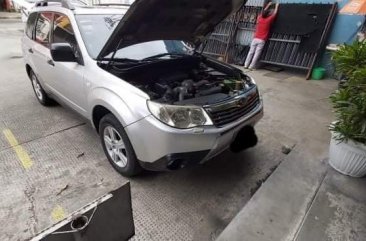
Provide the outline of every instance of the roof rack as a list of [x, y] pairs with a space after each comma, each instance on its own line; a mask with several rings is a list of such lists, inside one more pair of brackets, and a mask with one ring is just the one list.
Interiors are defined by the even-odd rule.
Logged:
[[118, 6], [129, 7], [133, 4], [114, 3], [93, 3], [92, 6]]
[[[37, 7], [43, 7], [48, 6], [48, 3], [60, 3], [62, 7], [72, 10], [76, 9], [75, 8], [75, 5], [70, 1], [72, 0], [41, 0], [34, 5]], [[88, 4], [81, 0], [73, 0], [73, 2], [78, 2], [83, 5], [87, 5]]]

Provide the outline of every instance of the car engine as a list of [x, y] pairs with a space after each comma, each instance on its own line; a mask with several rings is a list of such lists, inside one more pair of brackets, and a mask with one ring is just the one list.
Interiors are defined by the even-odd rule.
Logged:
[[223, 66], [218, 62], [205, 62], [200, 59], [190, 59], [186, 60], [178, 60], [182, 62], [172, 64], [173, 60], [169, 62], [170, 66], [165, 66], [161, 62], [159, 66], [147, 66], [146, 68], [139, 66], [130, 70], [122, 70], [116, 66], [111, 72], [126, 80], [131, 84], [147, 93], [152, 100], [162, 103], [178, 105], [206, 105], [219, 102], [243, 93], [253, 85], [248, 76], [241, 74], [237, 70], [227, 69], [227, 66]]

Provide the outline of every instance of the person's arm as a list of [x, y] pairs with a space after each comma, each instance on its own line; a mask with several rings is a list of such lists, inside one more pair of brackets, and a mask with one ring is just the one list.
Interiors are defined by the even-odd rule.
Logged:
[[268, 10], [272, 5], [272, 2], [269, 2], [264, 9], [264, 11]]
[[273, 15], [277, 15], [279, 7], [279, 3], [276, 3], [275, 8]]
[[277, 15], [279, 6], [279, 3], [276, 3], [275, 8], [272, 15], [268, 18], [270, 22], [273, 22], [275, 19]]

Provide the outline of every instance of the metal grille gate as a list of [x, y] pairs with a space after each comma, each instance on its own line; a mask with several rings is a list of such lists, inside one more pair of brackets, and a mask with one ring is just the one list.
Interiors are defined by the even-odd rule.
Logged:
[[261, 57], [261, 63], [270, 64], [304, 70], [308, 71], [307, 72], [307, 79], [309, 79], [311, 75], [312, 70], [318, 58], [319, 53], [321, 52], [325, 44], [326, 39], [330, 31], [332, 24], [337, 13], [337, 3], [334, 3], [331, 9], [319, 43], [318, 50], [315, 52], [308, 52], [302, 51], [298, 48], [301, 42], [301, 36], [299, 35], [282, 34], [276, 33], [272, 33], [266, 44]]
[[308, 53], [299, 51], [299, 46], [301, 42], [301, 36], [297, 35], [279, 34], [273, 33], [269, 39], [263, 51], [261, 58], [262, 63], [274, 64], [279, 66], [290, 67], [295, 67], [301, 69], [308, 70], [311, 66], [312, 60], [316, 57], [316, 53]]
[[235, 63], [233, 64], [243, 65], [246, 57], [249, 51], [250, 45], [253, 38], [257, 20], [258, 16], [262, 10], [262, 5], [263, 1], [252, 1], [247, 3], [252, 5], [256, 4], [261, 6], [249, 6], [247, 5], [243, 8], [239, 10], [238, 15], [238, 20], [236, 32], [232, 41], [231, 45], [230, 45], [227, 59], [229, 63]]
[[248, 0], [244, 6], [237, 13], [233, 14], [226, 19], [218, 25], [208, 39], [203, 53], [209, 56], [218, 58], [221, 57], [224, 61], [232, 63], [234, 62], [235, 56], [242, 57], [243, 55], [241, 51], [244, 46], [249, 46], [252, 38], [255, 27], [258, 14], [261, 12], [264, 0]]
[[[257, 17], [261, 12], [266, 0], [248, 0], [246, 4], [237, 12], [218, 25], [209, 38], [203, 53], [210, 56], [218, 58], [221, 57], [225, 62], [241, 65], [243, 65], [246, 57], [248, 53], [256, 25]], [[299, 35], [272, 33], [264, 49], [260, 60], [262, 63], [294, 68], [308, 71], [307, 78], [309, 78], [320, 51], [325, 43], [326, 38], [329, 33], [331, 25], [337, 12], [337, 4], [335, 3], [331, 11], [320, 42], [318, 51], [314, 53], [299, 51], [299, 46], [301, 42], [301, 36]]]
[[215, 28], [214, 32], [210, 35], [208, 39], [203, 53], [212, 57], [218, 58], [222, 58], [225, 61], [227, 61], [227, 55], [231, 40], [233, 36], [235, 26], [236, 26], [237, 13], [236, 13], [234, 14], [233, 14], [222, 22]]

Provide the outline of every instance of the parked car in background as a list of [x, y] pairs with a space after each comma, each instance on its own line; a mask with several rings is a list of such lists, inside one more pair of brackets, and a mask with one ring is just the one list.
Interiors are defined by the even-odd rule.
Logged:
[[36, 1], [37, 0], [12, 0], [12, 3], [15, 9], [21, 13], [21, 16], [22, 22], [26, 22], [28, 18], [29, 14], [32, 10], [33, 7], [35, 7]]
[[76, 6], [66, 1], [57, 6], [45, 2], [39, 5], [30, 13], [22, 43], [25, 65], [37, 98], [42, 105], [49, 105], [55, 100], [68, 106], [89, 120], [99, 133], [104, 152], [112, 165], [121, 174], [129, 176], [137, 174], [142, 168], [152, 170], [172, 170], [191, 165], [205, 162], [230, 147], [236, 152], [253, 146], [258, 142], [253, 128], [263, 115], [263, 107], [257, 86], [254, 80], [240, 70], [229, 65], [203, 55], [195, 50], [216, 25], [242, 5], [241, 1], [181, 0], [139, 0], [130, 7], [98, 7]]

